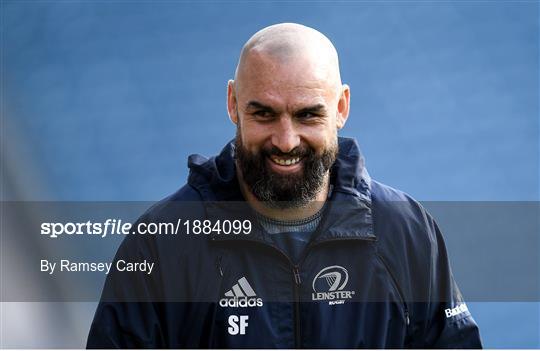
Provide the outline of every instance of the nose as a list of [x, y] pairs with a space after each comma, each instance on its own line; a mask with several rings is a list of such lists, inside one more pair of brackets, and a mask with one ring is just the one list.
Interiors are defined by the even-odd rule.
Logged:
[[281, 152], [285, 153], [289, 153], [295, 148], [300, 145], [300, 137], [297, 132], [291, 118], [287, 116], [283, 116], [276, 121], [276, 123], [272, 136], [272, 142], [273, 146], [277, 147]]

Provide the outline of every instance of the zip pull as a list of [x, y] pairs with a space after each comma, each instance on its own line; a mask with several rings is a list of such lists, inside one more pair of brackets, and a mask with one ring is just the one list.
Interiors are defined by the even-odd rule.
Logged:
[[408, 326], [410, 323], [409, 312], [406, 308], [405, 313], [406, 325]]
[[297, 285], [301, 285], [302, 282], [301, 279], [299, 271], [298, 266], [294, 266], [293, 269], [294, 278], [295, 282]]
[[218, 270], [221, 277], [223, 277], [223, 271], [221, 266], [222, 256], [220, 256], [216, 258], [216, 266]]

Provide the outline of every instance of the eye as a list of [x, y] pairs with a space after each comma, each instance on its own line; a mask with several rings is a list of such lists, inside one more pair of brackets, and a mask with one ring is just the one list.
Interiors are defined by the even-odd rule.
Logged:
[[258, 110], [253, 113], [253, 115], [257, 117], [266, 119], [274, 117], [272, 116], [274, 115], [270, 112], [265, 110]]
[[303, 112], [299, 114], [298, 117], [304, 119], [308, 119], [316, 116], [313, 113], [309, 112]]
[[297, 114], [297, 118], [303, 120], [309, 120], [317, 118], [321, 116], [322, 115], [313, 112], [305, 111], [306, 112], [301, 112]]

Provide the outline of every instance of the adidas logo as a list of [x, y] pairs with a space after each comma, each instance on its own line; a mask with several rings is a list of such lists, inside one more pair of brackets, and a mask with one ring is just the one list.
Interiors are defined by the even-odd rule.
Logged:
[[257, 298], [255, 292], [244, 276], [238, 280], [238, 283], [233, 286], [232, 289], [225, 292], [225, 298], [220, 299], [219, 304], [222, 307], [259, 307], [263, 306], [262, 298]]

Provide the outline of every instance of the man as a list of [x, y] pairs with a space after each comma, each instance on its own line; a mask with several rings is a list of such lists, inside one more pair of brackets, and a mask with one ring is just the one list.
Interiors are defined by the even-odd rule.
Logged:
[[[357, 348], [476, 348], [481, 346], [478, 330], [452, 277], [443, 240], [435, 222], [419, 204], [403, 193], [371, 180], [355, 140], [336, 137], [349, 115], [350, 88], [341, 83], [337, 53], [330, 41], [316, 30], [297, 24], [278, 24], [259, 31], [245, 45], [241, 53], [234, 80], [228, 82], [228, 115], [237, 128], [236, 138], [216, 157], [190, 156], [188, 184], [147, 212], [139, 222], [176, 222], [180, 218], [207, 220], [208, 236], [184, 232], [174, 236], [130, 236], [122, 245], [115, 260], [156, 262], [157, 270], [152, 275], [110, 273], [89, 335], [88, 347], [219, 348]], [[214, 227], [234, 218], [250, 218], [248, 234], [224, 235]]]

